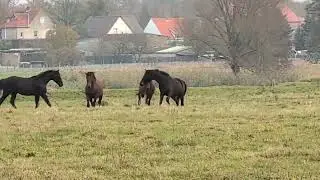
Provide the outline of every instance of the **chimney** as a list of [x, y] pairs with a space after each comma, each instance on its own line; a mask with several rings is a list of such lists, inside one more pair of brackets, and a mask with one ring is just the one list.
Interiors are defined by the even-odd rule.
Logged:
[[30, 20], [30, 13], [31, 9], [28, 5], [26, 8], [27, 18], [27, 25], [29, 28]]

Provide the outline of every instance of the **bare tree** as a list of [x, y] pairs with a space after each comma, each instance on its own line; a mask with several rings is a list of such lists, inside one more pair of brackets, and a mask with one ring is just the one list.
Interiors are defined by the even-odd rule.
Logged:
[[45, 6], [50, 15], [55, 21], [58, 24], [62, 24], [66, 26], [74, 27], [82, 23], [86, 20], [86, 14], [82, 5], [79, 0], [53, 0], [46, 2]]
[[[271, 41], [280, 38], [281, 40], [288, 38], [288, 25], [278, 8], [279, 0], [204, 0], [199, 1], [195, 1], [194, 4], [197, 20], [187, 21], [185, 25], [185, 33], [190, 35], [188, 39], [189, 39], [192, 45], [203, 51], [208, 50], [212, 50], [225, 57], [235, 75], [239, 74], [241, 67], [255, 71], [255, 65], [249, 61], [244, 61], [250, 57], [265, 56], [267, 52], [261, 53], [262, 49], [266, 49], [272, 44]], [[278, 28], [273, 26], [271, 31], [268, 25], [273, 25], [275, 21], [279, 23]], [[289, 44], [281, 44], [284, 46], [277, 46], [286, 49]], [[272, 57], [276, 55], [270, 52]]]
[[56, 25], [58, 26], [54, 29], [56, 30], [50, 30], [47, 34], [47, 48], [48, 56], [47, 63], [52, 66], [63, 65], [76, 65], [80, 63], [81, 59], [80, 53], [76, 48], [77, 41], [78, 37], [78, 34], [68, 26], [60, 25]]
[[0, 23], [1, 23], [8, 18], [8, 17], [10, 13], [10, 9], [15, 6], [16, 2], [16, 0], [0, 0]]

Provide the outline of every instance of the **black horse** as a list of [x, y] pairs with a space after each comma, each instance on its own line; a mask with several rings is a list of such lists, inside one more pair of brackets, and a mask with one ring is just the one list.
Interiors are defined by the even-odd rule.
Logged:
[[10, 104], [15, 108], [16, 108], [15, 104], [15, 100], [18, 93], [19, 94], [27, 96], [35, 96], [35, 104], [36, 104], [35, 108], [38, 108], [39, 104], [39, 100], [41, 96], [50, 108], [51, 104], [48, 98], [47, 93], [47, 89], [46, 87], [49, 81], [53, 80], [55, 82], [62, 88], [63, 84], [59, 71], [51, 70], [49, 70], [41, 73], [35, 76], [34, 76], [27, 78], [12, 76], [5, 79], [0, 80], [0, 88], [3, 91], [2, 96], [0, 100], [0, 106], [6, 98], [10, 95], [11, 95]]
[[152, 84], [152, 80], [151, 82], [147, 83], [142, 86], [140, 86], [137, 94], [138, 98], [138, 105], [142, 104], [141, 103], [141, 98], [145, 98], [143, 97], [146, 96], [145, 103], [150, 106], [152, 97], [155, 91], [155, 87], [153, 83]]
[[166, 100], [169, 105], [170, 103], [169, 101], [171, 97], [176, 103], [178, 107], [179, 105], [179, 99], [181, 103], [181, 106], [184, 106], [184, 97], [187, 91], [187, 87], [186, 82], [178, 78], [173, 78], [167, 73], [156, 69], [152, 70], [146, 70], [144, 75], [140, 83], [140, 87], [147, 83], [153, 80], [157, 81], [159, 85], [160, 93], [160, 100], [159, 104], [161, 105], [163, 101], [164, 96], [167, 96]]

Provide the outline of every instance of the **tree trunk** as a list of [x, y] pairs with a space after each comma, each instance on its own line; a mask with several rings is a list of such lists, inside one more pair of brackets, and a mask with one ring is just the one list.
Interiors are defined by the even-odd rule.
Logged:
[[233, 59], [230, 63], [230, 67], [235, 76], [239, 76], [238, 75], [240, 72], [240, 66], [238, 62], [236, 62], [238, 61]]

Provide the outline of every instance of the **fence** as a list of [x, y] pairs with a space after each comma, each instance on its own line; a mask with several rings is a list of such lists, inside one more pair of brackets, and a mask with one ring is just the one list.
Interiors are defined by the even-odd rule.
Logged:
[[227, 63], [222, 61], [215, 62], [209, 61], [203, 61], [199, 62], [172, 62], [150, 63], [140, 63], [118, 64], [93, 65], [73, 66], [69, 66], [49, 68], [24, 68], [4, 67], [0, 67], [0, 78], [4, 78], [12, 75], [19, 76], [28, 77], [49, 69], [60, 69], [63, 80], [65, 85], [64, 88], [84, 88], [86, 80], [83, 72], [92, 71], [96, 72], [97, 76], [98, 77], [103, 79], [107, 88], [137, 88], [145, 69], [159, 69], [167, 72], [174, 77], [179, 77], [187, 82], [188, 86], [197, 87], [204, 87], [218, 85], [264, 85], [271, 84], [274, 80], [278, 83], [283, 82], [294, 81], [302, 77], [300, 75], [295, 73], [294, 69], [291, 71], [277, 72], [267, 75], [260, 75], [244, 71], [239, 74], [239, 76], [235, 77]]

